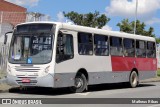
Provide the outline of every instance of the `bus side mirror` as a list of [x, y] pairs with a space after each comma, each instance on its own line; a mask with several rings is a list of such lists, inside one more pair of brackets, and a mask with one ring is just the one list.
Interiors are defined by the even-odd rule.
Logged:
[[4, 39], [4, 45], [6, 45], [8, 36], [5, 34]]
[[8, 44], [7, 43], [8, 35], [9, 33], [13, 33], [13, 31], [12, 31], [5, 33], [4, 38], [4, 45]]

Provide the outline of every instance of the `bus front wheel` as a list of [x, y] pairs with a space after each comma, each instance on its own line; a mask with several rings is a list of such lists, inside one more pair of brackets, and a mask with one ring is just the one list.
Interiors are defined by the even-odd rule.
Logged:
[[87, 80], [84, 74], [82, 73], [77, 73], [76, 78], [75, 76], [75, 81], [73, 82], [75, 82], [73, 87], [71, 87], [71, 91], [76, 93], [80, 93], [84, 91], [85, 91], [85, 90], [87, 86]]
[[129, 82], [131, 87], [134, 88], [138, 85], [138, 75], [134, 70], [133, 73], [132, 71], [130, 75]]

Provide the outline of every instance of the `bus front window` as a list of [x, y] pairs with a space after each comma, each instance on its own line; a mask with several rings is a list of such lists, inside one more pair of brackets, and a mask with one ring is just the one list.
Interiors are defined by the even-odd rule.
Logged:
[[19, 32], [21, 33], [17, 33], [13, 34], [13, 36], [11, 44], [9, 58], [9, 62], [15, 64], [45, 64], [50, 62], [52, 58], [53, 43], [54, 39], [54, 35], [53, 33], [43, 32], [24, 32], [26, 33]]
[[52, 53], [52, 35], [46, 34], [45, 34], [38, 36], [40, 35], [28, 36], [27, 35], [21, 36], [15, 35], [14, 39], [11, 45], [9, 61], [12, 63], [19, 63], [36, 64], [42, 64], [47, 63], [51, 61]]

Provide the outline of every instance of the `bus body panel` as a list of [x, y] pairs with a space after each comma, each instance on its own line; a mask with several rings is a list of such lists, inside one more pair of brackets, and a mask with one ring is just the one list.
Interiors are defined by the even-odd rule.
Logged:
[[135, 68], [139, 71], [156, 71], [157, 69], [157, 59], [155, 58], [137, 58], [127, 57], [119, 56], [121, 57], [116, 56], [112, 56], [111, 58], [112, 62], [111, 60], [112, 64], [112, 68], [113, 72], [117, 71], [122, 72], [126, 71], [130, 71]]
[[[139, 80], [143, 80], [145, 79], [152, 78], [156, 77], [157, 63], [157, 59], [155, 58], [135, 58], [129, 57], [117, 56], [113, 56], [111, 57], [112, 67], [113, 73], [118, 72], [120, 74], [125, 72], [129, 72], [129, 73], [134, 69], [136, 69], [138, 72]], [[128, 77], [129, 79], [129, 74]]]
[[[55, 68], [55, 87], [62, 87], [73, 86], [74, 84], [74, 79], [76, 75], [76, 74], [80, 69], [84, 69], [88, 72], [89, 80], [89, 84], [93, 84], [96, 82], [93, 83], [94, 79], [92, 78], [96, 78], [95, 79], [99, 77], [103, 78], [103, 75], [108, 72], [112, 72], [111, 57], [109, 56], [98, 56], [86, 55], [88, 56], [83, 55], [79, 55], [78, 51], [78, 45], [77, 40], [78, 42], [77, 36], [77, 32], [73, 31], [71, 31], [65, 30], [68, 32], [63, 32], [66, 34], [70, 34], [74, 36], [74, 57], [75, 58], [71, 59], [58, 63], [56, 63]], [[105, 79], [97, 81], [96, 79], [97, 83], [104, 83]], [[62, 29], [64, 30], [66, 29]], [[95, 76], [96, 75], [98, 76]]]
[[116, 56], [111, 56], [112, 68], [113, 72], [119, 72], [130, 71], [134, 68], [136, 68], [135, 62], [135, 58], [131, 57]]
[[157, 69], [157, 59], [155, 58], [136, 58], [136, 67], [138, 70], [139, 71], [156, 71]]
[[[9, 70], [7, 76], [7, 82], [9, 85], [18, 86], [32, 86], [49, 87], [54, 87], [54, 82], [53, 77], [54, 79], [54, 74], [53, 70], [54, 66], [52, 65], [48, 64], [42, 65], [44, 66], [36, 65], [31, 65], [33, 66], [28, 65], [16, 64], [12, 64], [8, 63], [7, 70]], [[49, 73], [46, 73], [44, 72], [46, 68], [47, 67], [49, 66], [50, 65], [50, 71], [53, 71]], [[24, 79], [29, 80], [29, 82], [25, 82], [22, 80], [26, 80]]]
[[[31, 86], [35, 87], [33, 86], [46, 87], [54, 87], [54, 83], [53, 76], [52, 74], [49, 74], [45, 76], [41, 77], [28, 77], [26, 76], [22, 78], [22, 77], [10, 75], [8, 73], [7, 78], [7, 83], [12, 86], [26, 86], [27, 87], [28, 86], [33, 87]], [[29, 79], [30, 82], [23, 82], [24, 79], [28, 79], [27, 80]]]

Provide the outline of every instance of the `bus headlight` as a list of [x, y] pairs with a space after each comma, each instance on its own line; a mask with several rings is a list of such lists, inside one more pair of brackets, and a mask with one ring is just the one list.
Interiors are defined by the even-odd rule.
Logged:
[[45, 73], [48, 73], [49, 71], [50, 66], [49, 66], [45, 68]]

